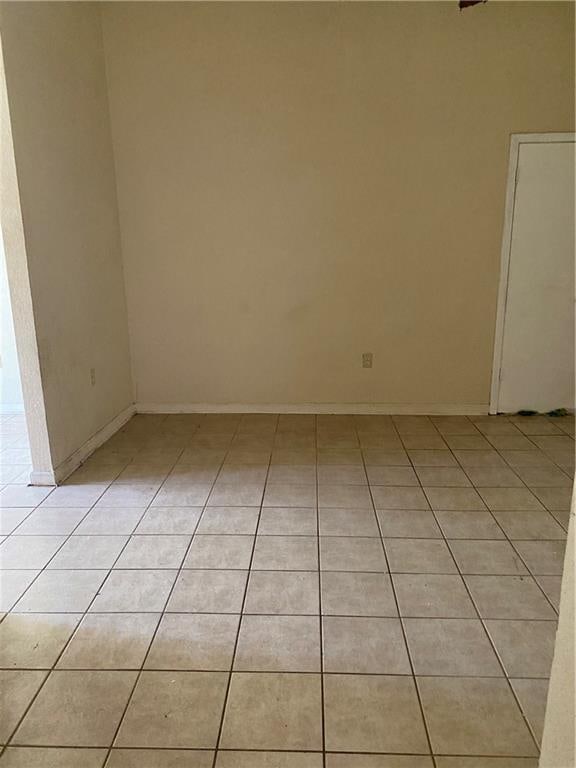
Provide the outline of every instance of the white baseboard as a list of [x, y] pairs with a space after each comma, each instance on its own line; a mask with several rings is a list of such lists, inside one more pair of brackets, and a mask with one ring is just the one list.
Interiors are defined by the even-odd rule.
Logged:
[[[132, 404], [126, 408], [111, 421], [93, 435], [78, 449], [56, 467], [53, 472], [31, 473], [31, 485], [57, 485], [61, 483], [73, 472], [98, 448], [117, 432], [136, 412], [135, 404]], [[52, 482], [47, 482], [47, 475], [52, 475]]]
[[359, 403], [316, 403], [288, 404], [196, 403], [175, 404], [171, 403], [144, 403], [136, 403], [136, 413], [174, 414], [179, 413], [269, 413], [292, 414], [342, 414], [409, 415], [488, 415], [488, 403], [476, 404], [455, 404]]

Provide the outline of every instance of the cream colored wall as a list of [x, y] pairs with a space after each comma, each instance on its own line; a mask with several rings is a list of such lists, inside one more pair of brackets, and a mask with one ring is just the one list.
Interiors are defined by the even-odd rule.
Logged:
[[[0, 3], [0, 23], [26, 250], [45, 407], [53, 466], [58, 466], [133, 401], [115, 183], [99, 6], [91, 3], [5, 3]], [[96, 385], [91, 385], [90, 368], [96, 368]]]
[[[564, 3], [491, 3], [459, 13], [456, 1], [445, 3], [108, 3], [102, 10], [136, 394], [139, 403], [225, 404], [381, 403], [427, 409], [449, 405], [485, 410], [488, 403], [510, 132], [573, 130], [573, 4]], [[361, 369], [361, 353], [374, 352], [374, 369]]]

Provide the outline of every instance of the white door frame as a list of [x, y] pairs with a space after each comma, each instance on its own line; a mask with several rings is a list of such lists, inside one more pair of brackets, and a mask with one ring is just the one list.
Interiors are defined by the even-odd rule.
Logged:
[[499, 413], [500, 379], [501, 375], [505, 322], [509, 277], [514, 212], [516, 193], [518, 166], [521, 145], [535, 143], [573, 143], [576, 137], [576, 133], [520, 133], [511, 134], [504, 223], [501, 254], [499, 287], [494, 345], [494, 351], [489, 413], [494, 414]]

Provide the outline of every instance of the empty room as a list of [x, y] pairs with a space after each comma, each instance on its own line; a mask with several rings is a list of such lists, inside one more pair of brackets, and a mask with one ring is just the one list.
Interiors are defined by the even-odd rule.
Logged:
[[37, 2], [0, 0], [0, 768], [575, 768], [574, 559], [575, 3], [499, 0], [268, 2]]

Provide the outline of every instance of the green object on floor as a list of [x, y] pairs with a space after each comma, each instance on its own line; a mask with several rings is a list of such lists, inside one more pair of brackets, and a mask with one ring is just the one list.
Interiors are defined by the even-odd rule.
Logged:
[[522, 416], [532, 416], [537, 415], [537, 411], [531, 410], [521, 410], [517, 412], [517, 415]]
[[562, 417], [566, 416], [568, 412], [565, 408], [559, 408], [548, 412], [547, 415], [550, 417]]

